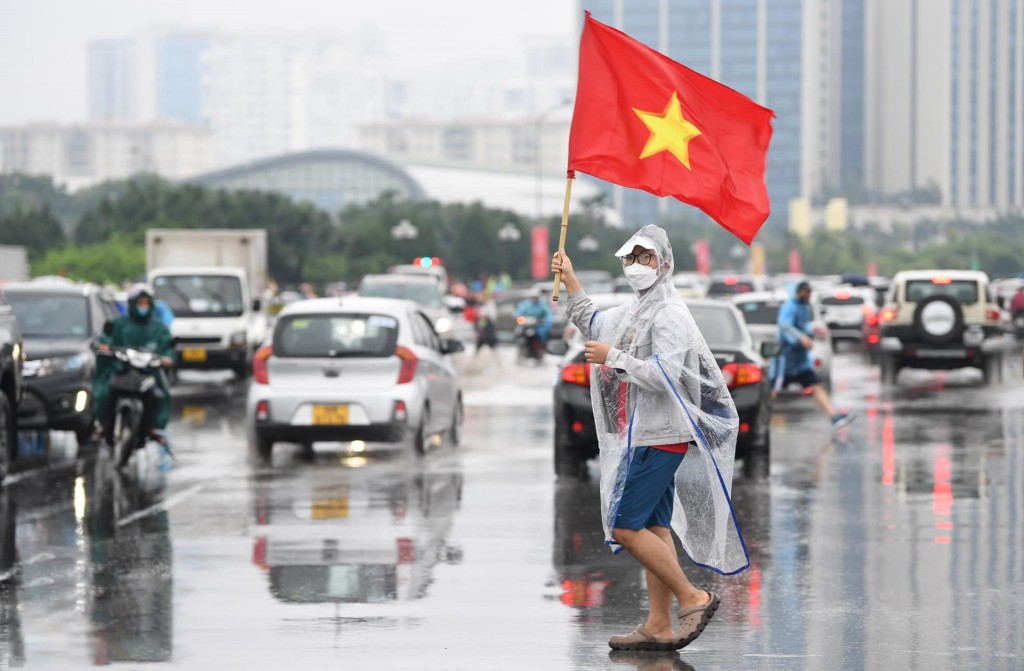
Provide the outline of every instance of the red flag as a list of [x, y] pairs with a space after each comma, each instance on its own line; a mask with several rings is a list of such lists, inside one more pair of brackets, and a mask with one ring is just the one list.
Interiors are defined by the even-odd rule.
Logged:
[[697, 207], [749, 245], [771, 211], [764, 176], [773, 112], [737, 92], [678, 63], [622, 33], [593, 19], [587, 12], [580, 47], [578, 87], [569, 141], [569, 171], [577, 170], [623, 186], [642, 189], [660, 196], [670, 196]]

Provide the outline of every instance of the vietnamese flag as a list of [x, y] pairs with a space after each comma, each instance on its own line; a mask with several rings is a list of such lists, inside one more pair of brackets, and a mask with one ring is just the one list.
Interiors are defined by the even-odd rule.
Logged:
[[580, 45], [578, 87], [569, 140], [569, 168], [627, 187], [643, 189], [659, 196], [670, 196], [697, 207], [749, 245], [769, 215], [770, 207], [764, 176], [773, 112], [737, 92], [674, 61], [625, 34], [593, 19], [587, 12]]

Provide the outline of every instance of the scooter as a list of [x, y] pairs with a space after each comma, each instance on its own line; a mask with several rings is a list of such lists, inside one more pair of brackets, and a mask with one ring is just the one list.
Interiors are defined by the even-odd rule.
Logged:
[[538, 363], [543, 360], [544, 352], [544, 345], [538, 333], [538, 328], [539, 321], [534, 317], [524, 315], [516, 318], [515, 334], [517, 345], [517, 362], [521, 364], [528, 359]]
[[117, 362], [118, 368], [110, 381], [111, 414], [104, 423], [106, 443], [112, 447], [113, 461], [117, 468], [123, 468], [136, 450], [144, 449], [151, 438], [153, 413], [156, 406], [159, 389], [157, 376], [162, 374], [163, 361], [159, 355], [142, 349], [118, 346], [97, 354], [113, 357]]

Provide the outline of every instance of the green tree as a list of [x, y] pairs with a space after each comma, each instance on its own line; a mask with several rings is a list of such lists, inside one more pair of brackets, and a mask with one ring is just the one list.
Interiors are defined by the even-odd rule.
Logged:
[[112, 237], [106, 241], [82, 246], [69, 246], [49, 251], [39, 262], [33, 264], [34, 275], [62, 275], [78, 281], [85, 281], [103, 284], [112, 283], [119, 284], [125, 280], [132, 280], [142, 277], [145, 273], [144, 247], [120, 237]]
[[48, 206], [44, 205], [40, 209], [18, 210], [0, 218], [0, 244], [24, 246], [28, 248], [30, 260], [34, 261], [44, 255], [48, 250], [62, 246], [65, 241], [64, 229], [59, 220], [51, 214]]

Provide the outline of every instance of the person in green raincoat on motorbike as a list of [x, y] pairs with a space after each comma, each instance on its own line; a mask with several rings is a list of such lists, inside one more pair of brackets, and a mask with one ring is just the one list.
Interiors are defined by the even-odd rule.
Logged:
[[[111, 328], [101, 336], [97, 349], [99, 353], [109, 353], [111, 348], [118, 346], [145, 349], [162, 357], [165, 369], [173, 365], [174, 346], [170, 331], [157, 316], [154, 307], [153, 289], [142, 283], [131, 286], [128, 296], [128, 314], [114, 320]], [[110, 380], [117, 371], [116, 361], [109, 357], [98, 357], [93, 384], [93, 390], [97, 422], [97, 439], [104, 436], [104, 425], [109, 422], [110, 404]], [[156, 396], [156, 407], [152, 408], [153, 416], [153, 438], [166, 445], [164, 433], [170, 417], [170, 395], [166, 377], [158, 370], [152, 373], [157, 376], [159, 392]]]

